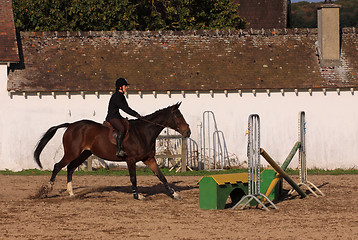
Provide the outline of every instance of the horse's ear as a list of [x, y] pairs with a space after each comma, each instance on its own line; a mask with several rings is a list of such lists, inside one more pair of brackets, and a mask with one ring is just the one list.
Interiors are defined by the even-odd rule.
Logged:
[[182, 101], [178, 102], [175, 106], [175, 107], [177, 110], [180, 106], [182, 102], [180, 102]]
[[181, 104], [181, 102], [179, 102], [175, 104], [170, 107], [171, 111], [173, 111], [178, 110], [178, 109]]

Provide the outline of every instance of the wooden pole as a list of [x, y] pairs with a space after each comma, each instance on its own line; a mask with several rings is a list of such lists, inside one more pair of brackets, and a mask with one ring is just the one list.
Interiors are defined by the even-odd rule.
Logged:
[[[292, 149], [284, 162], [281, 167], [281, 168], [284, 172], [287, 168], [289, 164], [293, 158], [296, 152], [300, 146], [301, 145], [300, 142], [296, 142], [296, 143]], [[265, 195], [268, 197], [270, 195], [274, 188], [277, 184], [282, 176], [278, 173], [277, 173], [275, 177], [267, 189], [265, 193]]]
[[265, 150], [261, 148], [260, 151], [261, 154], [266, 160], [276, 171], [277, 172], [293, 187], [301, 196], [303, 198], [307, 196], [299, 186], [291, 179], [287, 173], [283, 171], [265, 151]]
[[87, 160], [87, 171], [92, 171], [93, 157], [93, 155], [91, 155]]
[[187, 143], [186, 138], [182, 138], [182, 142], [181, 157], [181, 172], [186, 172], [187, 164]]

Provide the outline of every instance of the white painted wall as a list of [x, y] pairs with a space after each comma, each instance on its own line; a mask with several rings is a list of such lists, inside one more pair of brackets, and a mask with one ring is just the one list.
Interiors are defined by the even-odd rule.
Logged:
[[[129, 94], [128, 99], [129, 105], [143, 115], [148, 114], [182, 100], [181, 111], [191, 127], [193, 140], [199, 141], [198, 125], [201, 124], [203, 111], [212, 110], [215, 114], [219, 129], [224, 132], [229, 152], [237, 155], [241, 163], [247, 160], [246, 153], [247, 139], [246, 135], [248, 116], [253, 113], [259, 114], [261, 121], [261, 145], [275, 161], [282, 163], [297, 140], [298, 132], [298, 111], [306, 111], [306, 120], [307, 164], [309, 168], [322, 168], [326, 169], [345, 168], [357, 168], [358, 142], [358, 110], [357, 106], [358, 96], [348, 91], [339, 93], [335, 92], [315, 92], [311, 95], [307, 92], [299, 92], [298, 96], [293, 92], [285, 92], [284, 96], [280, 92], [271, 94], [263, 93], [243, 93], [241, 97], [238, 93], [215, 93], [213, 98], [209, 93], [202, 93], [198, 96], [193, 93], [166, 95], [168, 94], [146, 94], [141, 97], [137, 94]], [[93, 94], [87, 95], [83, 98], [80, 94], [73, 95], [69, 98], [65, 94], [53, 96], [49, 94], [40, 97], [35, 94], [26, 96], [14, 94], [10, 97], [6, 89], [7, 75], [7, 65], [0, 65], [0, 111], [0, 169], [19, 170], [37, 168], [32, 156], [35, 145], [45, 131], [52, 126], [67, 122], [73, 122], [84, 118], [102, 122], [106, 115], [107, 105], [110, 95], [106, 94], [97, 96]], [[41, 155], [41, 160], [45, 169], [52, 169], [54, 163], [60, 160], [63, 154], [61, 142], [63, 130], [59, 130], [55, 136], [49, 143]], [[297, 155], [289, 167], [295, 168], [298, 164]], [[262, 157], [262, 162], [265, 166], [265, 161]]]

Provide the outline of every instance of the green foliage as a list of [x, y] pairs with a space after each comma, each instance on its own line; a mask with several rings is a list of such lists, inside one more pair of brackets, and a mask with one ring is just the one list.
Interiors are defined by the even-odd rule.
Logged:
[[317, 26], [317, 7], [321, 5], [320, 3], [311, 3], [305, 1], [292, 4], [291, 9], [291, 23], [292, 27], [299, 28], [316, 28]]
[[340, 0], [334, 3], [341, 5], [340, 12], [340, 23], [341, 27], [358, 27], [358, 1], [356, 0]]
[[[300, 2], [291, 4], [291, 26], [297, 28], [317, 28], [317, 8], [324, 3], [311, 3], [304, 1]], [[332, 3], [340, 5], [340, 27], [358, 27], [358, 0], [337, 0]]]
[[163, 9], [160, 13], [165, 22], [166, 26], [165, 29], [174, 30], [179, 30], [183, 29], [187, 30], [198, 29], [237, 29], [245, 27], [246, 23], [239, 17], [238, 6], [229, 0], [223, 0], [219, 1], [211, 0], [196, 0], [188, 1], [176, 0], [168, 1], [162, 0], [156, 2], [161, 2], [162, 7], [157, 9]]
[[100, 31], [102, 30], [107, 31], [115, 30], [119, 31], [130, 30], [181, 30], [204, 29], [237, 29], [246, 27], [246, 23], [243, 19], [239, 17], [238, 9], [238, 5], [229, 0], [130, 0], [35, 0], [30, 0], [26, 1], [18, 0], [13, 0], [13, 6], [16, 29], [23, 31]]
[[17, 0], [13, 0], [13, 5], [15, 24], [18, 29], [24, 31], [76, 31], [81, 30], [85, 31], [94, 30], [130, 30], [135, 29], [136, 25], [135, 6], [130, 4], [129, 0], [106, 1], [102, 0], [60, 0], [31, 0], [27, 1]]

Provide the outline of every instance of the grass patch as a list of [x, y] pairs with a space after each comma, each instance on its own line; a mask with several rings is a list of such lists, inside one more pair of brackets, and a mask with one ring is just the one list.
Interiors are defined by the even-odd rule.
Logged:
[[[179, 172], [171, 171], [167, 168], [162, 168], [161, 170], [165, 176], [203, 176], [219, 174], [223, 174], [238, 173], [247, 172], [247, 169], [242, 168], [228, 169], [220, 171], [207, 171], [203, 170], [193, 171], [188, 171], [183, 173]], [[95, 169], [92, 171], [79, 170], [74, 172], [74, 175], [96, 175], [119, 176], [129, 176], [128, 170], [125, 168], [109, 169], [102, 168], [98, 169]], [[337, 169], [333, 170], [313, 169], [308, 169], [308, 175], [331, 175], [354, 174], [358, 174], [358, 169]], [[31, 175], [35, 176], [46, 175], [51, 175], [52, 171], [48, 170], [29, 169], [16, 172], [8, 170], [4, 170], [0, 171], [0, 174], [5, 175], [22, 175], [27, 176]], [[153, 172], [148, 168], [137, 168], [137, 175], [153, 175]], [[299, 171], [296, 169], [287, 169], [286, 172], [290, 175], [298, 175]], [[58, 175], [65, 175], [68, 173], [64, 170], [61, 170]]]
[[[193, 171], [188, 171], [183, 173], [179, 172], [175, 172], [175, 170], [171, 171], [167, 168], [162, 168], [161, 170], [164, 175], [169, 176], [199, 176], [219, 174], [238, 173], [243, 172], [247, 172], [247, 169], [231, 169], [219, 171], [207, 171], [203, 170]], [[129, 176], [129, 172], [126, 168], [122, 168], [110, 169], [101, 168], [99, 169], [93, 169], [93, 171], [78, 170], [74, 172], [74, 175], [98, 175]], [[8, 170], [4, 170], [0, 171], [0, 174], [5, 175], [25, 175], [23, 176], [32, 175], [51, 175], [52, 171], [48, 170], [29, 169], [25, 170], [15, 172]], [[148, 168], [137, 168], [137, 175], [153, 175], [153, 172]], [[68, 171], [62, 170], [57, 175], [66, 175]]]

